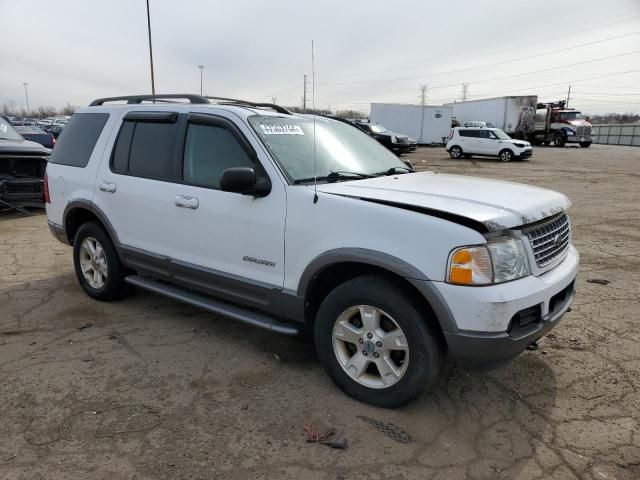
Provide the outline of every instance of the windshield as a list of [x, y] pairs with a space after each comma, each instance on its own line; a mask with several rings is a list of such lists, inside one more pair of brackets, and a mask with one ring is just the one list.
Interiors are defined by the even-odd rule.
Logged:
[[0, 117], [0, 139], [9, 140], [16, 140], [20, 141], [24, 139], [4, 117]]
[[498, 139], [505, 140], [511, 139], [505, 132], [499, 129], [494, 129], [496, 130], [492, 130], [492, 131], [496, 136]]
[[315, 176], [316, 167], [318, 177], [326, 177], [332, 172], [352, 172], [357, 174], [370, 175], [396, 168], [407, 170], [406, 165], [392, 153], [369, 136], [352, 126], [322, 117], [316, 117], [315, 133], [316, 166], [314, 168], [313, 117], [304, 118], [272, 116], [251, 116], [248, 121], [283, 169], [293, 181], [311, 178]]
[[560, 115], [560, 119], [563, 120], [577, 120], [582, 118], [581, 113], [582, 112], [561, 112]]
[[388, 131], [386, 128], [379, 125], [371, 125], [371, 130], [375, 133], [384, 133]]

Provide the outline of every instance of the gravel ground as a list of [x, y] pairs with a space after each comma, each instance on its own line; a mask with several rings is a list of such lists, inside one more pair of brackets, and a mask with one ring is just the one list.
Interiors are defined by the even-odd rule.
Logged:
[[[638, 207], [640, 203], [640, 148], [597, 146], [589, 148], [537, 148], [531, 161], [505, 164], [488, 159], [450, 160], [441, 148], [423, 148], [408, 156], [419, 168], [513, 180], [560, 190], [571, 197], [574, 240], [583, 258], [574, 308], [534, 352], [527, 352], [506, 367], [484, 373], [449, 366], [436, 386], [411, 405], [397, 410], [384, 410], [360, 404], [341, 393], [324, 374], [311, 347], [300, 340], [277, 336], [214, 316], [142, 291], [118, 303], [97, 303], [82, 293], [74, 277], [70, 249], [51, 238], [43, 214], [27, 217], [0, 213], [0, 479], [158, 479], [162, 478], [297, 479], [480, 479], [640, 479], [640, 269]], [[333, 428], [347, 436], [350, 447], [345, 451], [304, 443], [303, 425], [311, 424], [318, 430]], [[358, 416], [394, 424], [413, 439], [408, 443], [397, 443]], [[589, 278], [607, 280], [609, 284], [588, 283]]]

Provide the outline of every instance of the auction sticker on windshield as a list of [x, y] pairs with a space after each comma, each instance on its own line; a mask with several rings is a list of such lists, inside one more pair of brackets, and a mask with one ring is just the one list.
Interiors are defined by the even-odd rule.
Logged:
[[295, 125], [277, 125], [279, 124], [271, 125], [265, 125], [259, 124], [260, 127], [265, 135], [304, 135], [303, 130], [299, 126]]

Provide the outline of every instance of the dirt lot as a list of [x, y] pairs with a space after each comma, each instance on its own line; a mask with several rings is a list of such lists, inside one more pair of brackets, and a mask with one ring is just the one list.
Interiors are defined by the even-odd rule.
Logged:
[[[526, 352], [509, 366], [483, 373], [449, 367], [436, 387], [407, 408], [391, 411], [365, 406], [344, 396], [324, 374], [311, 347], [299, 340], [281, 337], [226, 320], [142, 291], [120, 303], [104, 304], [93, 301], [81, 292], [73, 273], [70, 249], [54, 240], [47, 230], [45, 217], [0, 214], [0, 479], [102, 479], [219, 478], [452, 479], [464, 478], [511, 479], [640, 479], [640, 238], [640, 148], [594, 146], [588, 150], [537, 148], [532, 161], [504, 164], [491, 160], [450, 160], [442, 149], [422, 149], [408, 156], [420, 168], [513, 180], [560, 190], [571, 197], [575, 242], [583, 258], [578, 291], [573, 310], [535, 352]], [[304, 443], [303, 424], [335, 428], [348, 436], [349, 450], [341, 451]], [[397, 443], [357, 416], [393, 423], [412, 436], [412, 443]], [[588, 283], [588, 279], [606, 279], [609, 284]]]

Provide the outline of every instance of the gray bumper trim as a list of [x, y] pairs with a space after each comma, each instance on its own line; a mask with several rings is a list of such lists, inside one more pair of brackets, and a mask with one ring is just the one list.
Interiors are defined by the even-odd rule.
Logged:
[[65, 231], [63, 227], [52, 222], [48, 220], [48, 226], [50, 231], [55, 238], [66, 245], [70, 245]]
[[575, 296], [575, 279], [574, 282], [574, 289], [558, 310], [551, 315], [544, 316], [536, 329], [528, 331], [520, 336], [513, 336], [507, 332], [485, 333], [462, 331], [455, 333], [444, 332], [447, 343], [449, 358], [459, 363], [467, 365], [488, 368], [506, 363], [521, 354], [529, 344], [536, 341], [545, 335], [556, 326], [564, 315], [569, 309]]

